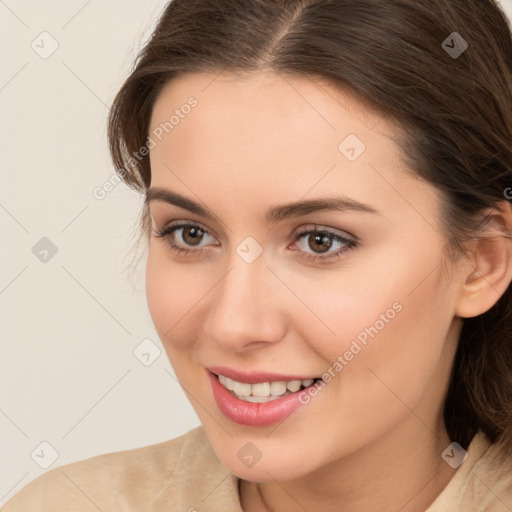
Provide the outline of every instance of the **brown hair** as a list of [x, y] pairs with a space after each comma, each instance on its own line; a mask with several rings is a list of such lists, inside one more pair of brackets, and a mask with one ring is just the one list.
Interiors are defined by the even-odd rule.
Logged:
[[[167, 5], [148, 43], [139, 54], [133, 70], [115, 98], [109, 117], [108, 135], [112, 159], [123, 181], [143, 193], [152, 181], [149, 157], [139, 155], [148, 142], [149, 123], [154, 103], [165, 83], [187, 72], [223, 72], [248, 73], [267, 70], [299, 76], [323, 78], [350, 93], [396, 123], [402, 134], [397, 143], [410, 170], [439, 188], [443, 198], [441, 222], [447, 242], [445, 248], [452, 262], [467, 251], [467, 242], [476, 238], [484, 209], [498, 207], [512, 181], [512, 37], [509, 22], [500, 7], [492, 0], [174, 0]], [[444, 409], [444, 417], [450, 438], [466, 448], [479, 428], [501, 447], [502, 454], [512, 455], [512, 294], [510, 285], [494, 306], [484, 314], [464, 321]], [[469, 44], [461, 55], [450, 54], [455, 31]], [[141, 216], [141, 232], [149, 234], [149, 215], [146, 207]]]

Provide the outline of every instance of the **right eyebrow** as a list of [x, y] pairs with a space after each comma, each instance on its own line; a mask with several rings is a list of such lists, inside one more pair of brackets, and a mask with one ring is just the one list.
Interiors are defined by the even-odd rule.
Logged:
[[145, 202], [146, 205], [153, 201], [160, 201], [186, 209], [196, 214], [212, 220], [218, 220], [218, 217], [210, 210], [206, 207], [186, 197], [166, 189], [158, 187], [152, 187], [146, 191]]

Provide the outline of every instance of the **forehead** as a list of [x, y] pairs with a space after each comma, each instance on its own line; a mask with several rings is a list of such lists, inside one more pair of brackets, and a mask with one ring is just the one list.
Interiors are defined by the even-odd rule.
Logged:
[[[241, 75], [233, 72], [206, 73], [187, 73], [172, 80], [163, 87], [154, 103], [150, 125], [155, 128], [159, 123], [166, 121], [175, 109], [179, 110], [192, 96], [197, 100], [204, 118], [213, 110], [222, 108], [225, 117], [243, 108], [257, 107], [253, 113], [253, 121], [262, 116], [277, 119], [286, 113], [288, 119], [293, 112], [302, 112], [306, 109], [310, 111], [307, 120], [314, 116], [327, 127], [336, 130], [340, 120], [340, 114], [351, 119], [352, 123], [359, 122], [370, 128], [383, 121], [383, 115], [361, 98], [319, 76], [302, 76], [266, 71], [258, 71]], [[397, 129], [390, 122], [387, 130]]]
[[397, 148], [390, 138], [398, 134], [398, 128], [379, 114], [347, 93], [317, 77], [300, 77], [268, 72], [260, 72], [242, 76], [231, 73], [193, 73], [182, 76], [165, 85], [154, 104], [150, 124], [150, 135], [155, 141], [150, 156], [154, 173], [158, 174], [160, 160], [187, 165], [189, 173], [196, 168], [206, 169], [213, 166], [217, 169], [241, 166], [248, 172], [267, 169], [288, 171], [293, 168], [329, 168], [336, 162], [355, 168], [354, 157], [361, 153], [363, 162], [373, 155], [380, 165], [388, 162], [398, 169], [402, 167]]

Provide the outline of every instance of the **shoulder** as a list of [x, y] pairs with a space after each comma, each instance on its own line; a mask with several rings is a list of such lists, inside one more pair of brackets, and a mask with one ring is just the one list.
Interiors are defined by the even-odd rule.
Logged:
[[2, 508], [2, 512], [52, 512], [121, 511], [160, 510], [157, 505], [161, 503], [163, 509], [176, 506], [177, 502], [193, 484], [189, 479], [209, 480], [211, 473], [227, 472], [215, 455], [201, 426], [183, 435], [168, 441], [139, 448], [105, 454], [55, 468], [38, 477], [23, 488]]
[[512, 509], [512, 460], [504, 456], [498, 444], [490, 444], [486, 439], [482, 442], [485, 446], [482, 457], [477, 460], [473, 466], [464, 492], [462, 504], [478, 503], [479, 509], [483, 512], [510, 512]]
[[468, 448], [466, 457], [447, 486], [429, 508], [427, 512], [510, 512], [512, 508], [512, 460], [503, 456], [499, 445], [491, 442], [483, 432], [478, 432], [473, 439]]

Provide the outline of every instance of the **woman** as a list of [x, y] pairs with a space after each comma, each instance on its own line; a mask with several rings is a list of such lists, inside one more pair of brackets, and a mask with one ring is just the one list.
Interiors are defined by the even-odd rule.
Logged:
[[178, 438], [145, 448], [107, 454], [51, 470], [28, 485], [5, 506], [4, 511], [301, 511], [512, 511], [512, 205], [512, 37], [506, 16], [492, 0], [173, 0], [113, 103], [109, 121], [109, 142], [114, 163], [123, 181], [145, 195], [140, 235], [148, 242], [146, 289], [151, 316], [175, 372], [203, 425]]

